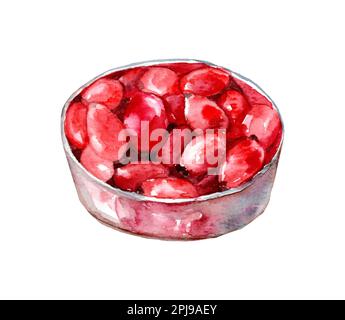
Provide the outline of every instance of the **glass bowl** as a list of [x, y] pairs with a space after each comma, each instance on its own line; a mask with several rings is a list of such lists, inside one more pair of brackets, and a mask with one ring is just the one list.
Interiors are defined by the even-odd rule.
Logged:
[[[63, 107], [61, 121], [61, 131], [64, 149], [80, 201], [90, 214], [104, 224], [115, 229], [143, 236], [162, 239], [189, 240], [216, 237], [241, 228], [251, 222], [263, 212], [268, 204], [276, 172], [283, 139], [283, 134], [278, 148], [271, 161], [264, 166], [252, 179], [239, 187], [194, 198], [184, 199], [162, 199], [145, 196], [137, 193], [125, 191], [111, 186], [95, 177], [84, 168], [73, 154], [64, 131], [64, 123], [67, 109], [72, 100], [86, 87], [97, 79], [114, 72], [142, 66], [148, 66], [166, 63], [184, 62], [189, 63], [202, 63], [212, 66], [216, 65], [205, 61], [185, 59], [175, 59], [173, 60], [160, 60], [137, 63], [109, 70], [84, 85], [71, 95]], [[263, 90], [250, 80], [237, 73], [223, 67], [231, 73], [233, 77], [246, 83], [269, 99], [278, 113], [283, 127], [282, 120], [278, 110], [274, 103]]]

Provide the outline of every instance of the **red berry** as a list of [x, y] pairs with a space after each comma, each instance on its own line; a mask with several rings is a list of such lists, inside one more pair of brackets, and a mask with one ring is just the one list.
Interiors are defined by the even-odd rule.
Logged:
[[229, 82], [230, 77], [228, 73], [220, 69], [208, 67], [200, 69], [190, 72], [181, 79], [180, 84], [181, 90], [185, 93], [191, 93], [203, 96], [209, 96], [214, 95], [219, 93], [226, 87]]
[[143, 68], [132, 68], [134, 69], [130, 69], [123, 74], [119, 79], [119, 81], [123, 84], [125, 91], [123, 96], [128, 97], [134, 94], [139, 90], [137, 86], [140, 78], [145, 71], [145, 69]]
[[178, 94], [176, 95], [171, 95], [166, 97], [165, 99], [166, 103], [167, 111], [170, 115], [170, 122], [171, 122], [178, 125], [182, 125], [186, 124], [185, 113], [184, 115], [185, 109], [185, 98], [183, 94]]
[[157, 67], [151, 67], [146, 71], [140, 79], [140, 83], [142, 91], [156, 94], [160, 96], [163, 96], [167, 94], [171, 94], [175, 92], [178, 88], [178, 78], [175, 72], [167, 68]]
[[204, 63], [192, 63], [194, 62], [188, 63], [183, 62], [179, 62], [177, 63], [172, 63], [164, 64], [160, 65], [163, 67], [167, 67], [175, 72], [179, 75], [183, 75], [192, 71], [197, 70], [195, 69], [200, 69], [206, 66]]
[[233, 123], [240, 121], [241, 122], [246, 114], [250, 108], [250, 106], [248, 102], [244, 96], [239, 92], [235, 90], [229, 90], [225, 92], [224, 92], [218, 100], [218, 105], [222, 107], [229, 119], [231, 119]]
[[249, 85], [243, 81], [238, 79], [235, 79], [236, 84], [241, 88], [244, 94], [248, 101], [251, 105], [258, 104], [264, 104], [271, 107], [273, 105], [272, 104], [264, 95], [260, 93]]
[[112, 177], [114, 173], [113, 162], [109, 160], [106, 160], [98, 156], [90, 146], [87, 146], [83, 151], [81, 155], [80, 161], [83, 166], [91, 173], [96, 177], [101, 180], [103, 181], [107, 181]]
[[264, 163], [266, 164], [270, 162], [276, 153], [280, 145], [282, 137], [282, 129], [281, 127], [272, 145], [267, 149], [266, 150], [265, 155], [265, 159]]
[[222, 164], [225, 159], [226, 149], [226, 143], [225, 134], [206, 134], [194, 138], [186, 147], [183, 153], [180, 164], [186, 168], [190, 174], [195, 175], [202, 175], [207, 173], [209, 168], [214, 168], [218, 167]]
[[174, 199], [181, 198], [190, 198], [197, 197], [198, 195], [196, 188], [189, 182], [183, 179], [171, 177], [167, 178], [163, 178], [151, 179], [146, 181], [142, 183], [142, 188], [144, 195], [153, 197], [162, 198], [170, 198]]
[[139, 164], [141, 163], [135, 164], [131, 163], [121, 167], [117, 168], [113, 178], [116, 185], [122, 189], [130, 191], [136, 191], [144, 181], [149, 179], [156, 178], [161, 178], [168, 177], [170, 171], [166, 167], [160, 164], [155, 164], [151, 163], [145, 164]]
[[205, 177], [196, 184], [196, 188], [200, 196], [203, 195], [210, 194], [219, 191], [218, 175], [206, 175]]
[[[133, 132], [138, 138], [139, 143], [138, 148], [143, 151], [148, 151], [158, 142], [151, 141], [150, 136], [152, 131], [156, 129], [166, 129], [168, 123], [165, 110], [164, 105], [161, 99], [152, 94], [144, 93], [136, 93], [129, 103], [124, 114], [124, 125]], [[149, 125], [149, 128], [148, 128], [144, 125]]]
[[237, 123], [231, 123], [231, 127], [227, 134], [227, 139], [228, 141], [232, 141], [242, 137], [246, 137], [246, 132], [245, 134], [246, 128], [242, 123], [235, 122]]
[[162, 148], [162, 162], [164, 165], [171, 166], [179, 164], [181, 156], [186, 145], [190, 142], [192, 138], [192, 134], [191, 130], [187, 127], [181, 127], [173, 129]]
[[127, 141], [120, 141], [119, 135], [122, 131], [123, 134], [124, 127], [120, 120], [105, 106], [98, 104], [90, 104], [87, 116], [87, 125], [90, 144], [99, 156], [105, 159], [116, 161], [121, 158], [126, 151], [125, 145]]
[[205, 97], [193, 95], [186, 98], [185, 117], [191, 128], [196, 129], [228, 128], [228, 119], [224, 111], [213, 101]]
[[86, 106], [79, 102], [76, 102], [71, 104], [68, 108], [66, 113], [66, 117], [64, 125], [65, 131], [66, 136], [70, 143], [73, 147], [82, 149], [87, 145], [88, 141], [87, 128], [86, 124], [87, 110]]
[[117, 80], [101, 78], [89, 86], [82, 94], [82, 99], [87, 103], [99, 103], [104, 105], [110, 109], [115, 109], [120, 103], [122, 99], [123, 95], [123, 88], [120, 82]]
[[262, 146], [266, 149], [273, 144], [281, 126], [281, 125], [278, 113], [273, 109], [265, 105], [254, 105], [243, 120], [243, 124], [245, 127], [245, 134], [248, 136], [255, 135], [259, 141]]
[[220, 171], [219, 180], [222, 184], [223, 182], [227, 188], [232, 188], [240, 186], [244, 182], [252, 178], [262, 167], [265, 155], [264, 149], [256, 141], [249, 139], [244, 139], [235, 144], [232, 148], [228, 150], [227, 154], [226, 161], [222, 166]]

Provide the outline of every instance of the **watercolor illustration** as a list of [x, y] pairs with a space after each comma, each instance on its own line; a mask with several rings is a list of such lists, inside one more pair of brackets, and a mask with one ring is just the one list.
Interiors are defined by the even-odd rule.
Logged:
[[212, 238], [242, 228], [262, 213], [268, 204], [276, 172], [283, 139], [283, 125], [278, 109], [268, 95], [250, 80], [226, 68], [198, 60], [183, 59], [152, 61], [133, 64], [108, 71], [83, 86], [68, 99], [62, 113], [62, 136], [64, 148], [80, 201], [91, 214], [101, 222], [110, 227], [135, 234], [154, 238], [182, 240]]

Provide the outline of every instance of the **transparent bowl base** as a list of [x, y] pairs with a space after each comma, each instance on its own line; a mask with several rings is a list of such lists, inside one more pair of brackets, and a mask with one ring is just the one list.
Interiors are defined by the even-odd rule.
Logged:
[[134, 194], [130, 197], [110, 188], [97, 184], [76, 165], [72, 158], [68, 160], [80, 201], [90, 214], [103, 224], [120, 231], [151, 238], [178, 240], [189, 240], [211, 238], [219, 236], [242, 228], [259, 216], [265, 209], [269, 201], [278, 163], [278, 156], [265, 172], [255, 178], [251, 184], [238, 192], [204, 200], [179, 203], [167, 203], [137, 199]]

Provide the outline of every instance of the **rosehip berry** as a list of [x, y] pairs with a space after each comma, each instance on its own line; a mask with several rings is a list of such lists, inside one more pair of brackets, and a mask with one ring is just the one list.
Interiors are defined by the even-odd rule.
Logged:
[[120, 103], [122, 99], [123, 95], [123, 88], [120, 82], [117, 80], [101, 78], [89, 86], [82, 94], [82, 99], [87, 103], [98, 103], [103, 105], [111, 109], [115, 109]]
[[246, 128], [241, 122], [235, 122], [237, 123], [232, 123], [230, 129], [227, 134], [227, 140], [231, 142], [232, 141], [242, 137], [246, 137], [246, 132], [245, 134]]
[[96, 177], [104, 182], [109, 180], [113, 175], [114, 173], [113, 162], [109, 160], [106, 160], [98, 156], [90, 146], [87, 146], [83, 151], [81, 155], [80, 161], [83, 166], [91, 173]]
[[193, 95], [191, 95], [185, 99], [185, 117], [189, 125], [194, 129], [199, 129], [228, 128], [228, 119], [224, 111], [213, 101], [205, 97]]
[[145, 71], [145, 68], [132, 68], [134, 69], [130, 69], [123, 74], [119, 79], [119, 80], [123, 85], [125, 90], [124, 91], [124, 95], [125, 97], [129, 97], [134, 94], [139, 90], [137, 85], [140, 78]]
[[113, 178], [116, 185], [122, 189], [130, 191], [136, 191], [144, 181], [154, 178], [161, 178], [168, 177], [170, 171], [166, 167], [160, 164], [155, 164], [151, 163], [145, 164], [139, 164], [141, 163], [135, 164], [131, 163], [121, 167], [117, 168]]
[[209, 194], [220, 191], [219, 190], [218, 175], [207, 175], [202, 179], [195, 185], [199, 195], [201, 195], [199, 196]]
[[64, 126], [66, 136], [68, 140], [73, 147], [81, 149], [85, 147], [88, 142], [87, 127], [86, 123], [87, 113], [87, 107], [83, 104], [79, 102], [75, 102], [70, 105], [67, 110], [66, 115]]
[[162, 148], [161, 155], [161, 159], [163, 164], [171, 167], [172, 166], [180, 163], [180, 159], [184, 149], [191, 140], [193, 136], [192, 135], [192, 131], [187, 127], [180, 127], [172, 130]]
[[276, 153], [280, 145], [282, 137], [282, 128], [280, 128], [278, 133], [273, 143], [269, 148], [265, 150], [265, 159], [264, 163], [266, 164], [270, 162]]
[[271, 101], [270, 101], [263, 95], [249, 85], [243, 81], [238, 79], [235, 79], [235, 83], [242, 89], [243, 93], [247, 99], [247, 100], [251, 105], [260, 104], [264, 104], [271, 107], [272, 105]]
[[181, 90], [185, 93], [192, 93], [197, 95], [206, 96], [211, 96], [219, 93], [226, 87], [229, 82], [230, 75], [226, 72], [220, 69], [208, 67], [206, 68], [198, 69], [187, 74], [181, 79], [180, 84]]
[[142, 188], [144, 195], [152, 197], [163, 198], [170, 198], [174, 199], [181, 198], [193, 198], [198, 196], [196, 188], [189, 182], [185, 180], [180, 178], [169, 177], [167, 178], [163, 178], [151, 179], [146, 181], [142, 183]]
[[119, 136], [125, 128], [119, 119], [105, 106], [98, 104], [90, 104], [87, 116], [87, 126], [90, 144], [96, 153], [101, 157], [108, 160], [116, 161], [120, 159], [126, 151], [125, 145], [127, 141], [121, 141]]
[[177, 63], [173, 63], [165, 64], [160, 65], [163, 67], [167, 67], [175, 72], [180, 76], [195, 70], [200, 69], [205, 67], [205, 64], [201, 63], [190, 63], [181, 62]]
[[[226, 142], [225, 135], [221, 134], [206, 134], [194, 138], [186, 147], [182, 155], [180, 164], [187, 169], [190, 174], [200, 176], [207, 173], [209, 168], [213, 168], [220, 167], [225, 160], [226, 152]], [[217, 173], [215, 168], [214, 173]]]
[[176, 95], [172, 95], [168, 96], [165, 98], [167, 110], [166, 110], [168, 114], [169, 112], [170, 118], [170, 122], [171, 122], [177, 125], [184, 125], [186, 124], [185, 113], [185, 98], [183, 94], [178, 94]]
[[239, 92], [235, 90], [229, 90], [225, 92], [224, 92], [218, 100], [218, 105], [223, 108], [228, 118], [232, 120], [233, 123], [240, 121], [241, 122], [246, 114], [250, 108], [250, 106], [248, 102], [244, 96]]
[[142, 88], [142, 91], [156, 94], [160, 96], [163, 96], [167, 94], [171, 94], [177, 91], [178, 87], [178, 78], [175, 72], [167, 68], [157, 67], [151, 67], [146, 71], [140, 79], [140, 84]]
[[222, 184], [223, 182], [227, 188], [232, 188], [237, 187], [246, 181], [252, 178], [262, 167], [265, 155], [265, 152], [258, 142], [250, 139], [244, 139], [235, 144], [232, 148], [228, 150], [226, 160], [220, 169], [219, 180]]
[[260, 143], [265, 149], [274, 143], [276, 137], [281, 127], [279, 116], [277, 112], [273, 109], [265, 105], [254, 105], [248, 113], [244, 119], [242, 124], [245, 126], [245, 133], [248, 137], [252, 135], [256, 136]]
[[[166, 129], [168, 124], [165, 109], [162, 100], [153, 94], [143, 93], [138, 93], [133, 96], [126, 109], [124, 115], [124, 125], [133, 132], [138, 138], [138, 148], [142, 151], [149, 151], [157, 142], [153, 141], [150, 138], [151, 132], [156, 129]], [[149, 127], [145, 127], [146, 124]]]

